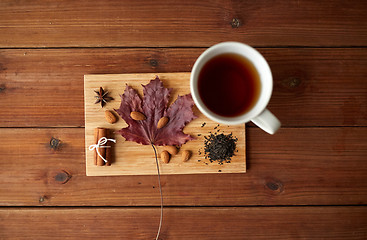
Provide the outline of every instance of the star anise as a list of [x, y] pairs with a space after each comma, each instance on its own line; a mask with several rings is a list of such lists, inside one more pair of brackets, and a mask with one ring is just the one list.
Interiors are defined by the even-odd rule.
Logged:
[[109, 92], [104, 90], [101, 86], [99, 90], [100, 91], [93, 91], [98, 95], [94, 97], [96, 98], [95, 104], [100, 103], [101, 103], [101, 107], [103, 108], [106, 103], [112, 100], [114, 100], [113, 98], [108, 96], [108, 94]]

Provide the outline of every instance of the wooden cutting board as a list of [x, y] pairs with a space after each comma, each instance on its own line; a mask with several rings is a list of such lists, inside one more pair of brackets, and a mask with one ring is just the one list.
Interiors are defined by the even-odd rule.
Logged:
[[[142, 95], [142, 89], [141, 84], [147, 85], [150, 80], [157, 76], [162, 80], [165, 87], [172, 89], [170, 104], [175, 101], [178, 95], [184, 95], [190, 93], [189, 81], [190, 77], [190, 73], [154, 73], [132, 74], [84, 75], [85, 128], [86, 170], [87, 176], [130, 175], [157, 175], [154, 151], [151, 145], [141, 145], [134, 142], [126, 141], [119, 133], [112, 136], [117, 140], [117, 144], [112, 144], [113, 162], [111, 166], [94, 166], [93, 151], [89, 151], [88, 147], [94, 142], [94, 128], [101, 127], [111, 129], [111, 133], [127, 126], [123, 119], [119, 118], [117, 123], [111, 124], [106, 121], [104, 115], [106, 110], [118, 109], [121, 102], [120, 95], [124, 92], [126, 84], [130, 85]], [[210, 120], [200, 113], [198, 109], [194, 106], [193, 111], [198, 118], [189, 123], [184, 129], [184, 131], [197, 139], [190, 141], [182, 146], [180, 150], [190, 150], [193, 155], [188, 162], [182, 162], [180, 152], [176, 155], [172, 157], [169, 163], [165, 164], [159, 159], [161, 174], [191, 174], [214, 173], [246, 173], [245, 124], [234, 126], [220, 125]], [[215, 132], [227, 134], [231, 133], [238, 138], [236, 155], [232, 157], [231, 163], [225, 163], [221, 166], [216, 162], [212, 163], [204, 158], [204, 137], [209, 135], [210, 132]], [[104, 88], [114, 100], [106, 104], [104, 108], [101, 108], [100, 104], [94, 104], [96, 95], [94, 91], [99, 89], [100, 86]], [[162, 151], [163, 147], [159, 146], [157, 148], [159, 153]]]

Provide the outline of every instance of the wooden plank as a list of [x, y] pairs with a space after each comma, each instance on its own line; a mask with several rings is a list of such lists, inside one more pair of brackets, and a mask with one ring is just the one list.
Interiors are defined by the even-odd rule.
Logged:
[[[69, 127], [84, 126], [83, 99], [83, 74], [104, 74], [162, 72], [175, 72], [190, 71], [195, 60], [204, 49], [88, 49], [0, 50], [0, 95], [2, 99], [0, 103], [0, 127], [37, 127], [64, 126]], [[269, 107], [282, 121], [283, 126], [367, 126], [367, 71], [365, 67], [367, 63], [367, 48], [339, 49], [310, 48], [262, 49], [260, 51], [268, 60], [274, 75], [274, 92]]]
[[[281, 128], [278, 133], [272, 136], [256, 128], [247, 128], [248, 169], [246, 174], [166, 175], [161, 178], [163, 188], [164, 204], [174, 206], [211, 205], [228, 206], [259, 205], [304, 205], [367, 204], [367, 184], [366, 180], [367, 170], [367, 143], [365, 139], [367, 127], [345, 127], [341, 128]], [[87, 177], [85, 170], [84, 139], [84, 129], [66, 128], [58, 128], [30, 129], [15, 128], [0, 130], [0, 149], [1, 155], [0, 170], [0, 205], [7, 206], [160, 206], [157, 176], [133, 176]], [[61, 140], [58, 145], [56, 139]]]
[[[160, 239], [291, 239], [367, 239], [367, 207], [275, 207], [263, 208], [259, 207], [219, 208], [168, 208], [164, 209], [164, 218]], [[159, 208], [46, 208], [1, 208], [0, 213], [0, 230], [4, 239], [14, 238], [19, 239], [49, 239], [50, 235], [57, 239], [95, 239], [103, 237], [103, 239], [154, 239], [157, 233], [159, 218]]]
[[265, 0], [253, 2], [236, 0], [212, 1], [197, 1], [193, 0], [183, 1], [176, 0], [166, 1], [121, 1], [117, 0], [105, 2], [97, 1], [59, 1], [55, 2], [35, 0], [31, 1], [24, 1], [20, 4], [13, 4], [12, 0], [1, 1], [0, 36], [0, 47], [6, 48], [13, 47], [94, 47], [121, 46], [136, 47], [209, 46], [220, 41], [240, 41], [259, 46], [366, 46], [367, 40], [366, 1], [362, 0], [350, 1], [337, 0], [319, 1], [277, 1], [270, 4]]
[[[152, 146], [148, 145], [143, 146], [134, 142], [125, 141], [119, 134], [115, 134], [113, 138], [118, 139], [111, 149], [114, 151], [114, 163], [110, 166], [101, 167], [94, 164], [94, 152], [89, 150], [88, 146], [94, 144], [94, 129], [100, 127], [108, 129], [113, 133], [128, 126], [125, 121], [121, 120], [112, 125], [105, 120], [105, 109], [119, 109], [121, 102], [119, 95], [123, 93], [127, 84], [143, 96], [142, 84], [146, 85], [158, 76], [166, 88], [172, 89], [169, 105], [177, 99], [178, 95], [183, 96], [190, 93], [190, 72], [182, 72], [178, 73], [113, 74], [85, 75], [84, 82], [85, 119], [86, 167], [86, 175], [91, 176], [132, 175], [157, 175], [157, 168], [154, 153]], [[160, 170], [161, 175], [183, 174], [234, 173], [246, 173], [246, 165], [245, 132], [245, 124], [230, 126], [220, 126], [215, 122], [206, 117], [194, 106], [192, 110], [197, 118], [185, 126], [184, 133], [191, 135], [195, 139], [184, 144], [180, 149], [180, 153], [175, 156], [171, 156], [170, 162], [166, 164], [159, 160]], [[204, 137], [209, 136], [211, 132], [227, 134], [234, 133], [234, 137], [238, 139], [236, 143], [237, 146], [235, 154], [231, 159], [230, 164], [219, 165], [217, 161], [212, 163], [204, 157]], [[93, 92], [101, 86], [109, 91], [109, 96], [115, 99], [107, 104], [105, 108], [101, 108], [100, 104], [94, 104], [96, 94]], [[191, 159], [186, 162], [182, 162], [181, 157], [181, 152], [187, 150], [191, 152]], [[163, 151], [163, 146], [156, 146], [159, 153]]]

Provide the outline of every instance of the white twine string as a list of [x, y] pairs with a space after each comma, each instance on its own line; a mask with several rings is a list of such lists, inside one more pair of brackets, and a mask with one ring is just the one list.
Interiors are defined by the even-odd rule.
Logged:
[[101, 148], [109, 148], [112, 146], [103, 146], [109, 141], [116, 143], [116, 140], [114, 139], [108, 139], [105, 137], [101, 137], [103, 138], [100, 138], [98, 142], [96, 143], [98, 144], [93, 144], [89, 146], [89, 150], [91, 151], [96, 150], [96, 151], [98, 155], [103, 161], [107, 163], [107, 160], [104, 158], [103, 157], [100, 153], [98, 149]]

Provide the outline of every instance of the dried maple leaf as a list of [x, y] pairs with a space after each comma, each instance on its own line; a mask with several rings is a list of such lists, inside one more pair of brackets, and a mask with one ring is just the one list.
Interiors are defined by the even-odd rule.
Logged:
[[[175, 102], [169, 107], [167, 106], [169, 101], [171, 90], [164, 87], [158, 76], [153, 80], [151, 80], [149, 84], [143, 86], [144, 101], [141, 99], [139, 95], [134, 89], [127, 85], [123, 95], [121, 95], [121, 103], [120, 108], [115, 110], [125, 121], [129, 126], [118, 131], [127, 141], [133, 141], [145, 145], [181, 145], [193, 139], [190, 135], [182, 133], [182, 131], [186, 124], [196, 118], [192, 111], [194, 103], [190, 94], [182, 96], [178, 96]], [[141, 121], [135, 121], [130, 117], [130, 113], [134, 111], [141, 112], [146, 116], [146, 119]], [[157, 122], [164, 116], [168, 117], [169, 121], [166, 126], [160, 129], [157, 129]]]

